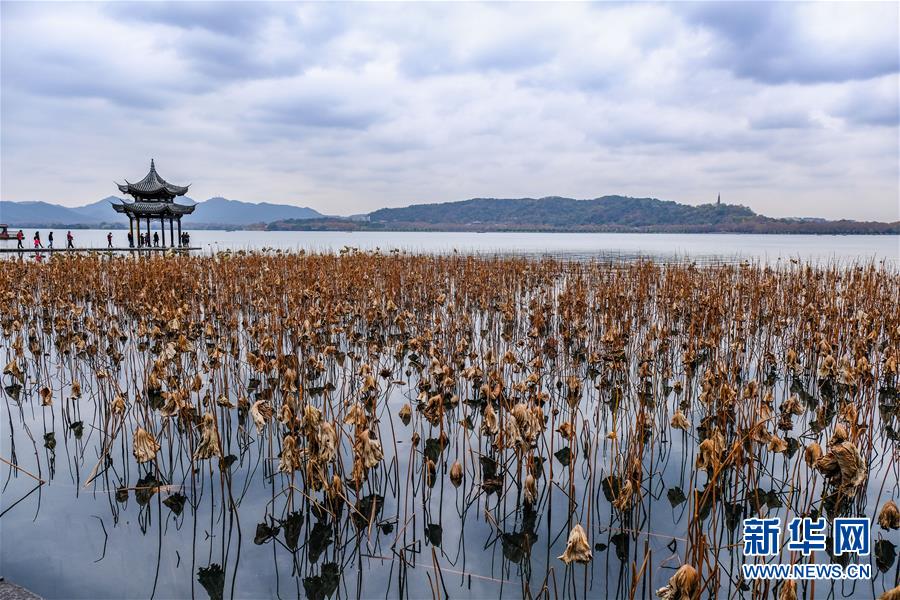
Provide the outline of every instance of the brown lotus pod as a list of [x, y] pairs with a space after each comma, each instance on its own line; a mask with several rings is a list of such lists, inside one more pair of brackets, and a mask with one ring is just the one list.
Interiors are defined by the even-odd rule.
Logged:
[[570, 440], [574, 438], [574, 429], [571, 423], [567, 421], [562, 424], [557, 430], [561, 434], [563, 438]]
[[264, 400], [258, 400], [251, 405], [250, 412], [251, 417], [256, 426], [257, 433], [261, 434], [267, 422], [272, 418], [274, 411], [270, 404]]
[[71, 396], [73, 399], [77, 399], [81, 397], [82, 393], [80, 382], [76, 380], [72, 382], [71, 387]]
[[897, 375], [898, 371], [898, 361], [896, 357], [892, 355], [885, 357], [883, 370], [886, 375]]
[[878, 522], [881, 527], [886, 530], [891, 530], [900, 529], [900, 512], [897, 505], [893, 500], [888, 500], [882, 507], [878, 517]]
[[781, 412], [784, 414], [801, 415], [803, 412], [803, 407], [801, 404], [798, 396], [795, 394], [789, 397], [781, 406]]
[[40, 388], [39, 393], [41, 400], [41, 406], [52, 406], [52, 390], [48, 386], [44, 386]]
[[152, 434], [148, 431], [140, 427], [135, 430], [133, 441], [133, 454], [138, 463], [144, 463], [153, 460], [160, 449], [160, 445]]
[[843, 358], [840, 362], [839, 378], [838, 382], [850, 388], [857, 387], [858, 374], [848, 358]]
[[411, 419], [412, 411], [411, 407], [409, 403], [405, 403], [398, 412], [398, 416], [401, 420], [404, 425], [408, 425]]
[[423, 416], [434, 426], [438, 426], [440, 424], [443, 413], [443, 394], [437, 393], [428, 398], [422, 411]]
[[328, 486], [327, 491], [329, 497], [333, 500], [340, 498], [343, 494], [343, 484], [339, 476], [335, 474], [332, 478], [331, 484]]
[[195, 460], [209, 459], [213, 456], [220, 456], [221, 452], [219, 446], [219, 437], [214, 416], [210, 411], [204, 414], [201, 426], [201, 439], [195, 451], [193, 458]]
[[796, 581], [792, 579], [785, 579], [783, 582], [778, 595], [778, 600], [797, 600]]
[[673, 415], [670, 421], [671, 427], [685, 431], [687, 431], [690, 427], [690, 423], [683, 412], [679, 408]]
[[806, 447], [804, 452], [806, 464], [811, 468], [815, 466], [815, 464], [822, 455], [823, 454], [820, 444], [813, 442]]
[[411, 442], [414, 447], [417, 447], [421, 439], [421, 438], [418, 432], [413, 432], [412, 436], [411, 437]]
[[568, 565], [574, 561], [582, 564], [586, 564], [592, 560], [592, 551], [587, 539], [586, 532], [580, 524], [576, 524], [571, 531], [568, 539], [567, 546], [563, 554], [558, 557]]
[[317, 446], [318, 446], [316, 459], [324, 463], [332, 462], [337, 455], [337, 434], [334, 425], [324, 420], [321, 424], [316, 436]]
[[821, 359], [817, 374], [820, 380], [834, 379], [838, 373], [838, 367], [837, 362], [831, 354], [829, 354], [823, 359]]
[[463, 470], [462, 466], [458, 461], [454, 461], [450, 469], [449, 475], [451, 482], [455, 487], [459, 487], [462, 482], [463, 478]]
[[768, 446], [768, 451], [775, 453], [783, 453], [788, 449], [788, 445], [785, 440], [777, 436], [773, 435], [770, 439]]
[[849, 439], [849, 432], [846, 427], [846, 426], [839, 422], [835, 427], [832, 437], [829, 439], [828, 444], [829, 448], [836, 445], [843, 443]]
[[[743, 390], [742, 398], [747, 399], [751, 399], [756, 397], [759, 391], [759, 383], [754, 379], [749, 381]], [[764, 403], [770, 403], [771, 398], [764, 398]]]
[[[303, 461], [306, 472], [306, 481], [309, 488], [315, 491], [319, 491], [328, 485], [327, 474], [324, 464], [316, 456]], [[301, 457], [309, 457], [308, 453], [301, 450]]]
[[531, 505], [534, 505], [537, 499], [538, 494], [536, 480], [533, 474], [529, 473], [525, 478], [524, 487], [524, 498], [527, 503]]
[[278, 470], [283, 473], [291, 473], [300, 469], [302, 465], [302, 453], [301, 449], [297, 448], [296, 441], [293, 435], [286, 435], [283, 440], [282, 447], [282, 451]]
[[792, 349], [788, 349], [785, 362], [788, 369], [795, 373], [798, 369], [799, 371], [800, 365], [798, 359], [798, 355], [796, 351]]
[[293, 423], [294, 419], [294, 413], [289, 404], [286, 402], [282, 404], [279, 415], [279, 420], [284, 426], [288, 428], [292, 428]]
[[666, 586], [657, 590], [656, 595], [663, 600], [693, 600], [697, 595], [699, 590], [700, 578], [696, 569], [692, 566], [688, 564], [683, 564], [668, 581]]
[[377, 439], [373, 439], [368, 429], [361, 429], [357, 435], [356, 442], [354, 445], [354, 450], [361, 459], [366, 469], [370, 469], [376, 466], [383, 458], [383, 452], [381, 444]]
[[120, 394], [116, 394], [111, 405], [113, 413], [118, 414], [123, 414], [125, 410], [126, 406], [124, 397]]
[[634, 487], [630, 477], [625, 479], [625, 480], [621, 487], [617, 496], [612, 503], [615, 508], [624, 512], [629, 508], [632, 502]]
[[504, 426], [502, 440], [502, 447], [507, 448], [511, 448], [524, 443], [524, 441], [517, 422], [515, 418], [506, 418]]
[[582, 382], [575, 376], [569, 376], [567, 379], [567, 388], [566, 399], [570, 408], [574, 409], [580, 402], [582, 398]]
[[720, 468], [721, 462], [721, 451], [717, 448], [716, 443], [711, 437], [701, 442], [696, 462], [697, 469], [704, 470], [708, 472], [715, 472]]
[[492, 403], [488, 402], [484, 410], [482, 425], [482, 432], [492, 436], [496, 436], [499, 430], [498, 422], [496, 413], [493, 408]]
[[839, 490], [847, 496], [855, 494], [857, 487], [866, 479], [867, 469], [864, 461], [855, 445], [847, 441], [829, 447], [828, 452], [815, 462], [816, 469], [823, 473], [829, 481], [838, 486]]
[[542, 417], [533, 411], [524, 403], [521, 402], [513, 406], [510, 412], [511, 416], [515, 419], [516, 424], [523, 441], [530, 445], [534, 442], [537, 435], [541, 432], [543, 424]]
[[17, 360], [14, 358], [6, 365], [3, 371], [3, 374], [8, 374], [21, 381], [24, 382], [24, 374], [18, 364]]
[[314, 433], [320, 426], [322, 422], [322, 417], [321, 412], [313, 406], [307, 404], [304, 409], [304, 413], [302, 425], [305, 431]]
[[365, 427], [369, 421], [364, 408], [360, 402], [355, 402], [350, 408], [345, 416], [344, 423], [357, 426], [358, 427]]
[[365, 375], [362, 389], [363, 393], [376, 392], [379, 390], [375, 378], [370, 374]]

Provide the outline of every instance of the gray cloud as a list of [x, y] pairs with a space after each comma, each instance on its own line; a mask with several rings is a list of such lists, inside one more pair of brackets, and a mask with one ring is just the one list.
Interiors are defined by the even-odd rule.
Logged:
[[296, 202], [334, 213], [358, 213], [383, 206], [481, 196], [596, 196], [612, 192], [698, 203], [722, 196], [768, 214], [898, 219], [898, 47], [896, 4], [512, 4], [144, 3], [3, 3], [0, 75], [1, 198], [12, 200], [50, 200], [77, 206], [112, 193], [109, 181], [139, 175], [152, 155], [169, 180], [194, 183], [195, 196]]
[[143, 23], [157, 24], [187, 30], [201, 29], [211, 33], [243, 38], [257, 34], [267, 20], [280, 14], [284, 14], [286, 5], [278, 3], [268, 3], [233, 1], [224, 5], [220, 2], [138, 2], [118, 2], [106, 4], [104, 8], [112, 18], [122, 20], [130, 25], [139, 27]]
[[[714, 63], [731, 70], [738, 76], [775, 84], [791, 82], [814, 83], [867, 79], [897, 73], [900, 69], [900, 52], [897, 47], [898, 7], [897, 3], [885, 3], [862, 8], [843, 3], [717, 2], [684, 5], [684, 13], [688, 19], [714, 32], [721, 43], [720, 51], [713, 57]], [[867, 18], [853, 19], [865, 12]]]

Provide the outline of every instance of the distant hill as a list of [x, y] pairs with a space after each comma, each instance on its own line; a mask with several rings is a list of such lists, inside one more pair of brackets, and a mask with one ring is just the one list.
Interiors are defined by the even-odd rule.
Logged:
[[[263, 202], [259, 203], [250, 203], [226, 199], [219, 196], [198, 204], [194, 214], [190, 215], [190, 222], [211, 223], [236, 226], [270, 222], [286, 219], [300, 219], [321, 218], [325, 216], [311, 208]], [[186, 217], [185, 222], [189, 222]]]
[[687, 205], [653, 198], [635, 198], [615, 195], [586, 200], [558, 197], [505, 199], [479, 198], [454, 202], [414, 205], [402, 208], [388, 208], [377, 210], [367, 215], [368, 219], [341, 219], [329, 218], [269, 223], [268, 229], [324, 230], [516, 231], [627, 232], [665, 232], [710, 233], [716, 232], [759, 233], [868, 234], [900, 233], [900, 223], [829, 221], [822, 219], [776, 219], [758, 215], [745, 206], [724, 204]]
[[95, 219], [91, 218], [90, 221], [85, 221], [85, 216], [74, 209], [39, 201], [29, 202], [16, 202], [0, 201], [0, 221], [13, 227], [32, 226], [42, 224], [58, 224], [91, 222], [96, 223]]
[[[558, 197], [504, 199], [478, 198], [454, 202], [412, 205], [402, 208], [384, 208], [365, 215], [342, 217], [325, 216], [311, 208], [269, 203], [251, 203], [217, 197], [197, 203], [196, 213], [184, 218], [185, 228], [220, 228], [286, 230], [458, 231], [632, 232], [866, 234], [900, 234], [900, 223], [859, 222], [850, 220], [832, 221], [815, 218], [792, 218], [776, 219], [757, 214], [745, 206], [724, 204], [689, 205], [652, 198], [640, 198], [612, 195], [586, 200]], [[121, 199], [111, 196], [75, 209], [44, 202], [16, 202], [0, 201], [0, 221], [14, 227], [127, 228], [127, 219], [113, 210], [109, 204]], [[179, 198], [180, 203], [195, 203], [191, 198]]]
[[[96, 202], [82, 206], [69, 208], [46, 202], [20, 202], [0, 201], [0, 221], [12, 227], [56, 227], [99, 226], [119, 227], [127, 226], [128, 218], [112, 210], [111, 203], [122, 201], [118, 197], [110, 196]], [[184, 218], [184, 225], [191, 227], [210, 227], [214, 226], [241, 227], [256, 225], [284, 219], [324, 218], [322, 214], [310, 208], [282, 204], [245, 202], [217, 197], [198, 203], [189, 197], [178, 198], [178, 203], [199, 205], [194, 213]]]
[[590, 200], [581, 200], [559, 197], [508, 199], [481, 198], [438, 204], [421, 204], [402, 208], [377, 210], [369, 215], [370, 221], [461, 225], [470, 226], [537, 226], [553, 228], [562, 227], [621, 226], [631, 228], [676, 225], [716, 224], [746, 220], [756, 216], [750, 208], [734, 205], [706, 205], [694, 206], [650, 198], [633, 198], [621, 196], [605, 196]]

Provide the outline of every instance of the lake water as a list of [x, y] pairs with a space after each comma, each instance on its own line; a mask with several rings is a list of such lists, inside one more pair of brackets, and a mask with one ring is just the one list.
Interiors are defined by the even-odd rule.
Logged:
[[[511, 253], [531, 256], [548, 255], [578, 259], [591, 258], [627, 259], [641, 257], [669, 260], [676, 259], [706, 261], [750, 259], [773, 263], [792, 258], [817, 263], [829, 261], [886, 260], [895, 264], [900, 260], [900, 236], [826, 236], [804, 235], [576, 233], [376, 232], [292, 232], [195, 230], [190, 232], [192, 245], [208, 251], [272, 248], [296, 251], [338, 251], [346, 246], [365, 250], [379, 249], [386, 251], [397, 249], [418, 253]], [[106, 243], [106, 230], [74, 230], [75, 242], [78, 247], [104, 248]], [[126, 232], [113, 230], [115, 246], [127, 246]], [[64, 244], [65, 230], [55, 231], [57, 247]], [[30, 242], [33, 231], [27, 230], [26, 243]], [[16, 242], [6, 241], [4, 247], [13, 247]], [[42, 238], [46, 242], [47, 230], [41, 230]]]
[[[437, 384], [427, 353], [368, 357], [373, 339], [389, 348], [409, 337], [392, 328], [377, 331], [361, 309], [334, 334], [339, 357], [323, 352], [324, 368], [304, 368], [306, 400], [345, 428], [338, 452], [348, 497], [336, 518], [297, 474], [277, 473], [284, 428], [274, 420], [258, 432], [240, 403], [289, 397], [278, 376], [258, 374], [247, 353], [260, 351], [254, 327], [279, 335], [273, 319], [300, 316], [296, 327], [324, 327], [302, 322], [317, 310], [309, 289], [339, 287], [363, 309], [383, 301], [378, 285], [399, 274], [388, 265], [411, 257], [346, 257], [347, 261], [370, 259], [362, 274], [381, 267], [368, 288], [338, 275], [328, 282], [302, 264], [338, 258], [252, 257], [220, 261], [185, 261], [162, 276], [155, 261], [95, 261], [106, 275], [87, 286], [73, 284], [64, 264], [15, 263], [24, 278], [0, 277], [4, 289], [20, 284], [32, 293], [6, 306], [22, 306], [25, 377], [3, 376], [0, 457], [17, 462], [22, 472], [4, 464], [0, 513], [0, 574], [49, 598], [410, 598], [449, 597], [492, 598], [550, 597], [599, 598], [649, 598], [703, 542], [719, 562], [718, 597], [739, 598], [750, 590], [739, 574], [740, 517], [757, 511], [786, 520], [827, 497], [824, 480], [802, 464], [803, 445], [830, 437], [838, 408], [858, 402], [872, 431], [868, 485], [852, 510], [869, 517], [898, 491], [895, 430], [887, 428], [896, 402], [876, 380], [865, 381], [861, 391], [823, 389], [815, 380], [816, 356], [809, 353], [803, 375], [788, 376], [782, 363], [770, 386], [780, 412], [792, 393], [803, 399], [802, 415], [778, 431], [792, 446], [788, 453], [767, 452], [758, 472], [727, 471], [724, 485], [697, 469], [699, 435], [706, 411], [699, 398], [708, 364], [688, 373], [680, 364], [693, 324], [714, 318], [718, 332], [746, 319], [748, 351], [722, 340], [719, 351], [752, 377], [773, 336], [779, 349], [810, 333], [804, 326], [830, 323], [789, 318], [789, 327], [740, 310], [757, 286], [735, 291], [765, 269], [665, 267], [683, 274], [730, 273], [708, 281], [729, 301], [708, 315], [701, 300], [719, 297], [698, 284], [693, 301], [677, 304], [663, 275], [649, 279], [639, 264], [633, 279], [617, 280], [620, 269], [598, 265], [584, 287], [590, 353], [606, 353], [603, 335], [628, 318], [628, 367], [617, 371], [614, 359], [593, 359], [590, 368], [540, 342], [534, 346], [546, 355], [547, 428], [535, 440], [542, 462], [529, 466], [511, 449], [496, 452], [481, 434], [485, 404], [478, 383], [460, 379], [458, 397], [439, 427], [428, 423], [420, 406], [405, 424], [400, 409]], [[314, 250], [399, 247], [418, 252], [482, 251], [589, 257], [741, 257], [770, 262], [797, 256], [810, 261], [896, 260], [897, 237], [702, 236], [522, 234], [371, 234], [224, 232], [194, 232], [194, 242], [209, 250], [273, 247]], [[527, 348], [533, 336], [551, 337], [565, 320], [557, 311], [566, 278], [587, 265], [567, 262], [555, 285], [537, 286], [535, 278], [502, 270], [455, 308], [420, 301], [416, 278], [404, 279], [398, 301], [414, 333], [447, 337], [446, 353], [471, 338], [473, 354], [522, 355], [500, 369], [508, 390], [523, 382], [531, 363]], [[167, 370], [187, 382], [192, 372], [201, 378], [189, 401], [218, 415], [223, 459], [191, 459], [197, 438], [190, 415], [163, 416], [148, 390], [149, 371], [176, 335], [150, 333], [151, 326], [169, 327], [167, 318], [135, 325], [149, 314], [131, 301], [166, 307], [171, 281], [197, 267], [196, 276], [176, 283], [197, 314], [189, 348], [178, 351]], [[385, 458], [360, 490], [349, 490], [353, 432], [344, 417], [360, 396], [360, 359], [374, 362], [380, 394], [376, 416]], [[871, 582], [817, 582], [808, 598], [869, 598], [896, 584], [896, 532], [874, 532]], [[807, 276], [804, 284], [779, 299], [799, 311], [812, 301], [845, 298], [847, 315], [859, 315], [865, 296], [844, 292], [851, 278], [823, 281], [798, 270], [778, 273], [780, 290]], [[632, 510], [614, 510], [608, 478], [628, 450], [644, 468]], [[896, 269], [880, 272], [880, 290], [865, 308], [885, 321], [875, 332], [893, 331], [891, 307], [897, 288]], [[594, 558], [587, 566], [566, 566], [559, 559], [576, 519], [588, 529]], [[138, 465], [131, 453], [138, 425], [154, 432], [163, 446], [155, 463]], [[416, 273], [462, 291], [479, 273], [463, 270], [447, 276], [431, 266]], [[530, 301], [546, 302], [554, 325], [541, 334], [530, 334]], [[650, 391], [638, 377], [642, 354], [652, 342], [658, 366]], [[528, 468], [541, 473], [535, 506], [522, 503], [521, 483]], [[503, 321], [499, 298], [521, 286], [515, 322]], [[585, 382], [574, 413], [564, 394], [574, 368]], [[691, 428], [685, 433], [669, 428], [670, 416], [681, 406], [690, 407]], [[2, 332], [0, 365], [15, 360], [14, 335]], [[129, 403], [124, 415], [115, 415], [112, 372]], [[672, 328], [671, 343], [659, 344], [650, 331], [658, 322]], [[102, 246], [105, 232], [78, 231], [77, 242]], [[207, 318], [227, 297], [236, 319]], [[451, 462], [464, 463], [464, 480], [458, 488], [449, 478]], [[567, 444], [558, 429], [566, 421], [578, 426], [575, 441]], [[258, 297], [278, 284], [296, 283], [291, 294]], [[300, 356], [311, 358], [310, 336], [297, 330]], [[361, 524], [350, 510], [369, 513], [377, 496], [370, 524]], [[430, 481], [424, 465], [429, 452], [438, 466]], [[227, 270], [220, 277], [204, 271], [212, 262]], [[489, 491], [493, 472], [501, 476], [501, 490]], [[245, 261], [265, 268], [228, 271]], [[456, 352], [465, 365], [482, 364], [467, 354]], [[651, 429], [638, 426], [640, 415], [650, 415]], [[695, 317], [677, 325], [682, 311], [693, 311]], [[595, 314], [615, 316], [609, 329]], [[40, 389], [47, 385], [53, 401], [44, 403]], [[465, 315], [472, 323], [450, 334]], [[829, 430], [815, 431], [820, 413]], [[685, 383], [683, 393], [671, 388], [676, 379]], [[888, 347], [877, 338], [870, 351]], [[849, 317], [836, 322], [849, 331]]]

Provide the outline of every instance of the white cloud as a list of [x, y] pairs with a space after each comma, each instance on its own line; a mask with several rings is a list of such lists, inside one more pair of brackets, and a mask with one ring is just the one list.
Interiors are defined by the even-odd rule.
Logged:
[[328, 213], [353, 213], [416, 202], [456, 200], [471, 197], [640, 195], [698, 203], [722, 197], [770, 215], [809, 215], [896, 220], [898, 216], [898, 55], [897, 5], [744, 5], [444, 4], [315, 4], [261, 3], [2, 4], [2, 176], [0, 197], [12, 200], [44, 199], [76, 206], [114, 192], [110, 180], [141, 177], [151, 156], [169, 180], [193, 184], [193, 195], [308, 204]]

